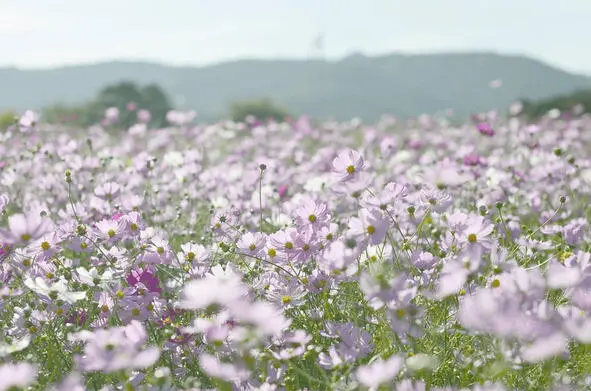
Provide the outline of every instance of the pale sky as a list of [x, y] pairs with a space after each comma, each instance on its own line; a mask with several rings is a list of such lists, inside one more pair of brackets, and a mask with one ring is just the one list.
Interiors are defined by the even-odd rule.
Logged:
[[402, 52], [410, 53], [473, 50], [528, 55], [564, 69], [591, 75], [591, 0], [306, 0], [0, 0], [0, 67], [9, 66], [36, 68], [119, 59], [127, 60], [140, 59], [176, 65], [204, 65], [242, 58], [304, 58], [313, 56], [312, 43], [320, 33], [324, 33], [324, 56], [335, 60], [357, 50], [368, 55]]

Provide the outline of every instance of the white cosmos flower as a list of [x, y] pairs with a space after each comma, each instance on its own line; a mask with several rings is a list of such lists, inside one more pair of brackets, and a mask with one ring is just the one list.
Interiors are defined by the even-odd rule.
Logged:
[[60, 280], [50, 285], [43, 278], [39, 277], [32, 279], [29, 277], [24, 280], [24, 285], [36, 293], [42, 295], [49, 297], [52, 292], [56, 293], [58, 298], [70, 304], [74, 303], [85, 298], [87, 293], [83, 292], [73, 292], [69, 291], [66, 281]]
[[89, 270], [83, 267], [78, 267], [76, 270], [78, 277], [79, 281], [85, 284], [92, 286], [100, 286], [106, 289], [113, 280], [113, 275], [112, 271], [108, 269], [100, 273], [94, 267]]

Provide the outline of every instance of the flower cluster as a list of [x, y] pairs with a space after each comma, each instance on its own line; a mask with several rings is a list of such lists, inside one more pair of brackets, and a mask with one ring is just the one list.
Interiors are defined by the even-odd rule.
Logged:
[[130, 102], [126, 110], [137, 112], [138, 124], [117, 135], [104, 128], [119, 122], [119, 110], [107, 109], [103, 123], [82, 132], [40, 123], [37, 114], [28, 111], [6, 135], [0, 171], [0, 319], [4, 332], [0, 341], [0, 390], [29, 387], [62, 390], [187, 390], [210, 389], [263, 390], [494, 390], [585, 389], [591, 386], [588, 352], [591, 341], [591, 258], [588, 195], [591, 191], [591, 117], [578, 114], [567, 117], [548, 116], [533, 125], [520, 116], [516, 105], [505, 119], [493, 112], [475, 115], [469, 123], [454, 127], [443, 117], [422, 116], [405, 122], [389, 116], [370, 127], [358, 121], [315, 123], [306, 117], [290, 122], [256, 121], [195, 124], [196, 112], [170, 111], [167, 129], [149, 129], [150, 114]]

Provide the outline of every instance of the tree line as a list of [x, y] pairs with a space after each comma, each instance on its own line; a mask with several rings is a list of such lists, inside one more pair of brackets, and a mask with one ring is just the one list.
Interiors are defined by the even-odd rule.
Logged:
[[[133, 82], [125, 81], [116, 84], [109, 85], [101, 89], [93, 100], [77, 105], [71, 105], [57, 104], [44, 108], [41, 113], [43, 122], [54, 124], [66, 124], [72, 126], [86, 127], [96, 124], [105, 124], [105, 114], [111, 110], [116, 109], [117, 115], [116, 127], [126, 129], [139, 122], [145, 123], [152, 129], [167, 126], [167, 113], [173, 109], [169, 96], [161, 87], [155, 84], [140, 86]], [[225, 116], [235, 121], [245, 121], [248, 117], [253, 117], [259, 120], [267, 120], [272, 119], [278, 121], [283, 120], [290, 115], [287, 110], [275, 104], [270, 99], [261, 99], [241, 101], [231, 103]], [[0, 129], [5, 129], [14, 124], [17, 117], [17, 112], [11, 112], [0, 113]]]

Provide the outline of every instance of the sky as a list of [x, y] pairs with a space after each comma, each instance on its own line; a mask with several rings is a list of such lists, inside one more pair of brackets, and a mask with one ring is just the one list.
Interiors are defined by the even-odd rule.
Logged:
[[[0, 67], [41, 68], [115, 60], [148, 60], [174, 65], [206, 65], [244, 58], [306, 58], [323, 56], [328, 59], [339, 59], [353, 52], [375, 55], [397, 52], [405, 53], [487, 51], [511, 54], [524, 54], [569, 71], [591, 75], [591, 31], [588, 26], [591, 15], [591, 0], [296, 0], [4, 0], [0, 0]], [[319, 36], [323, 37], [320, 47], [313, 47]]]

